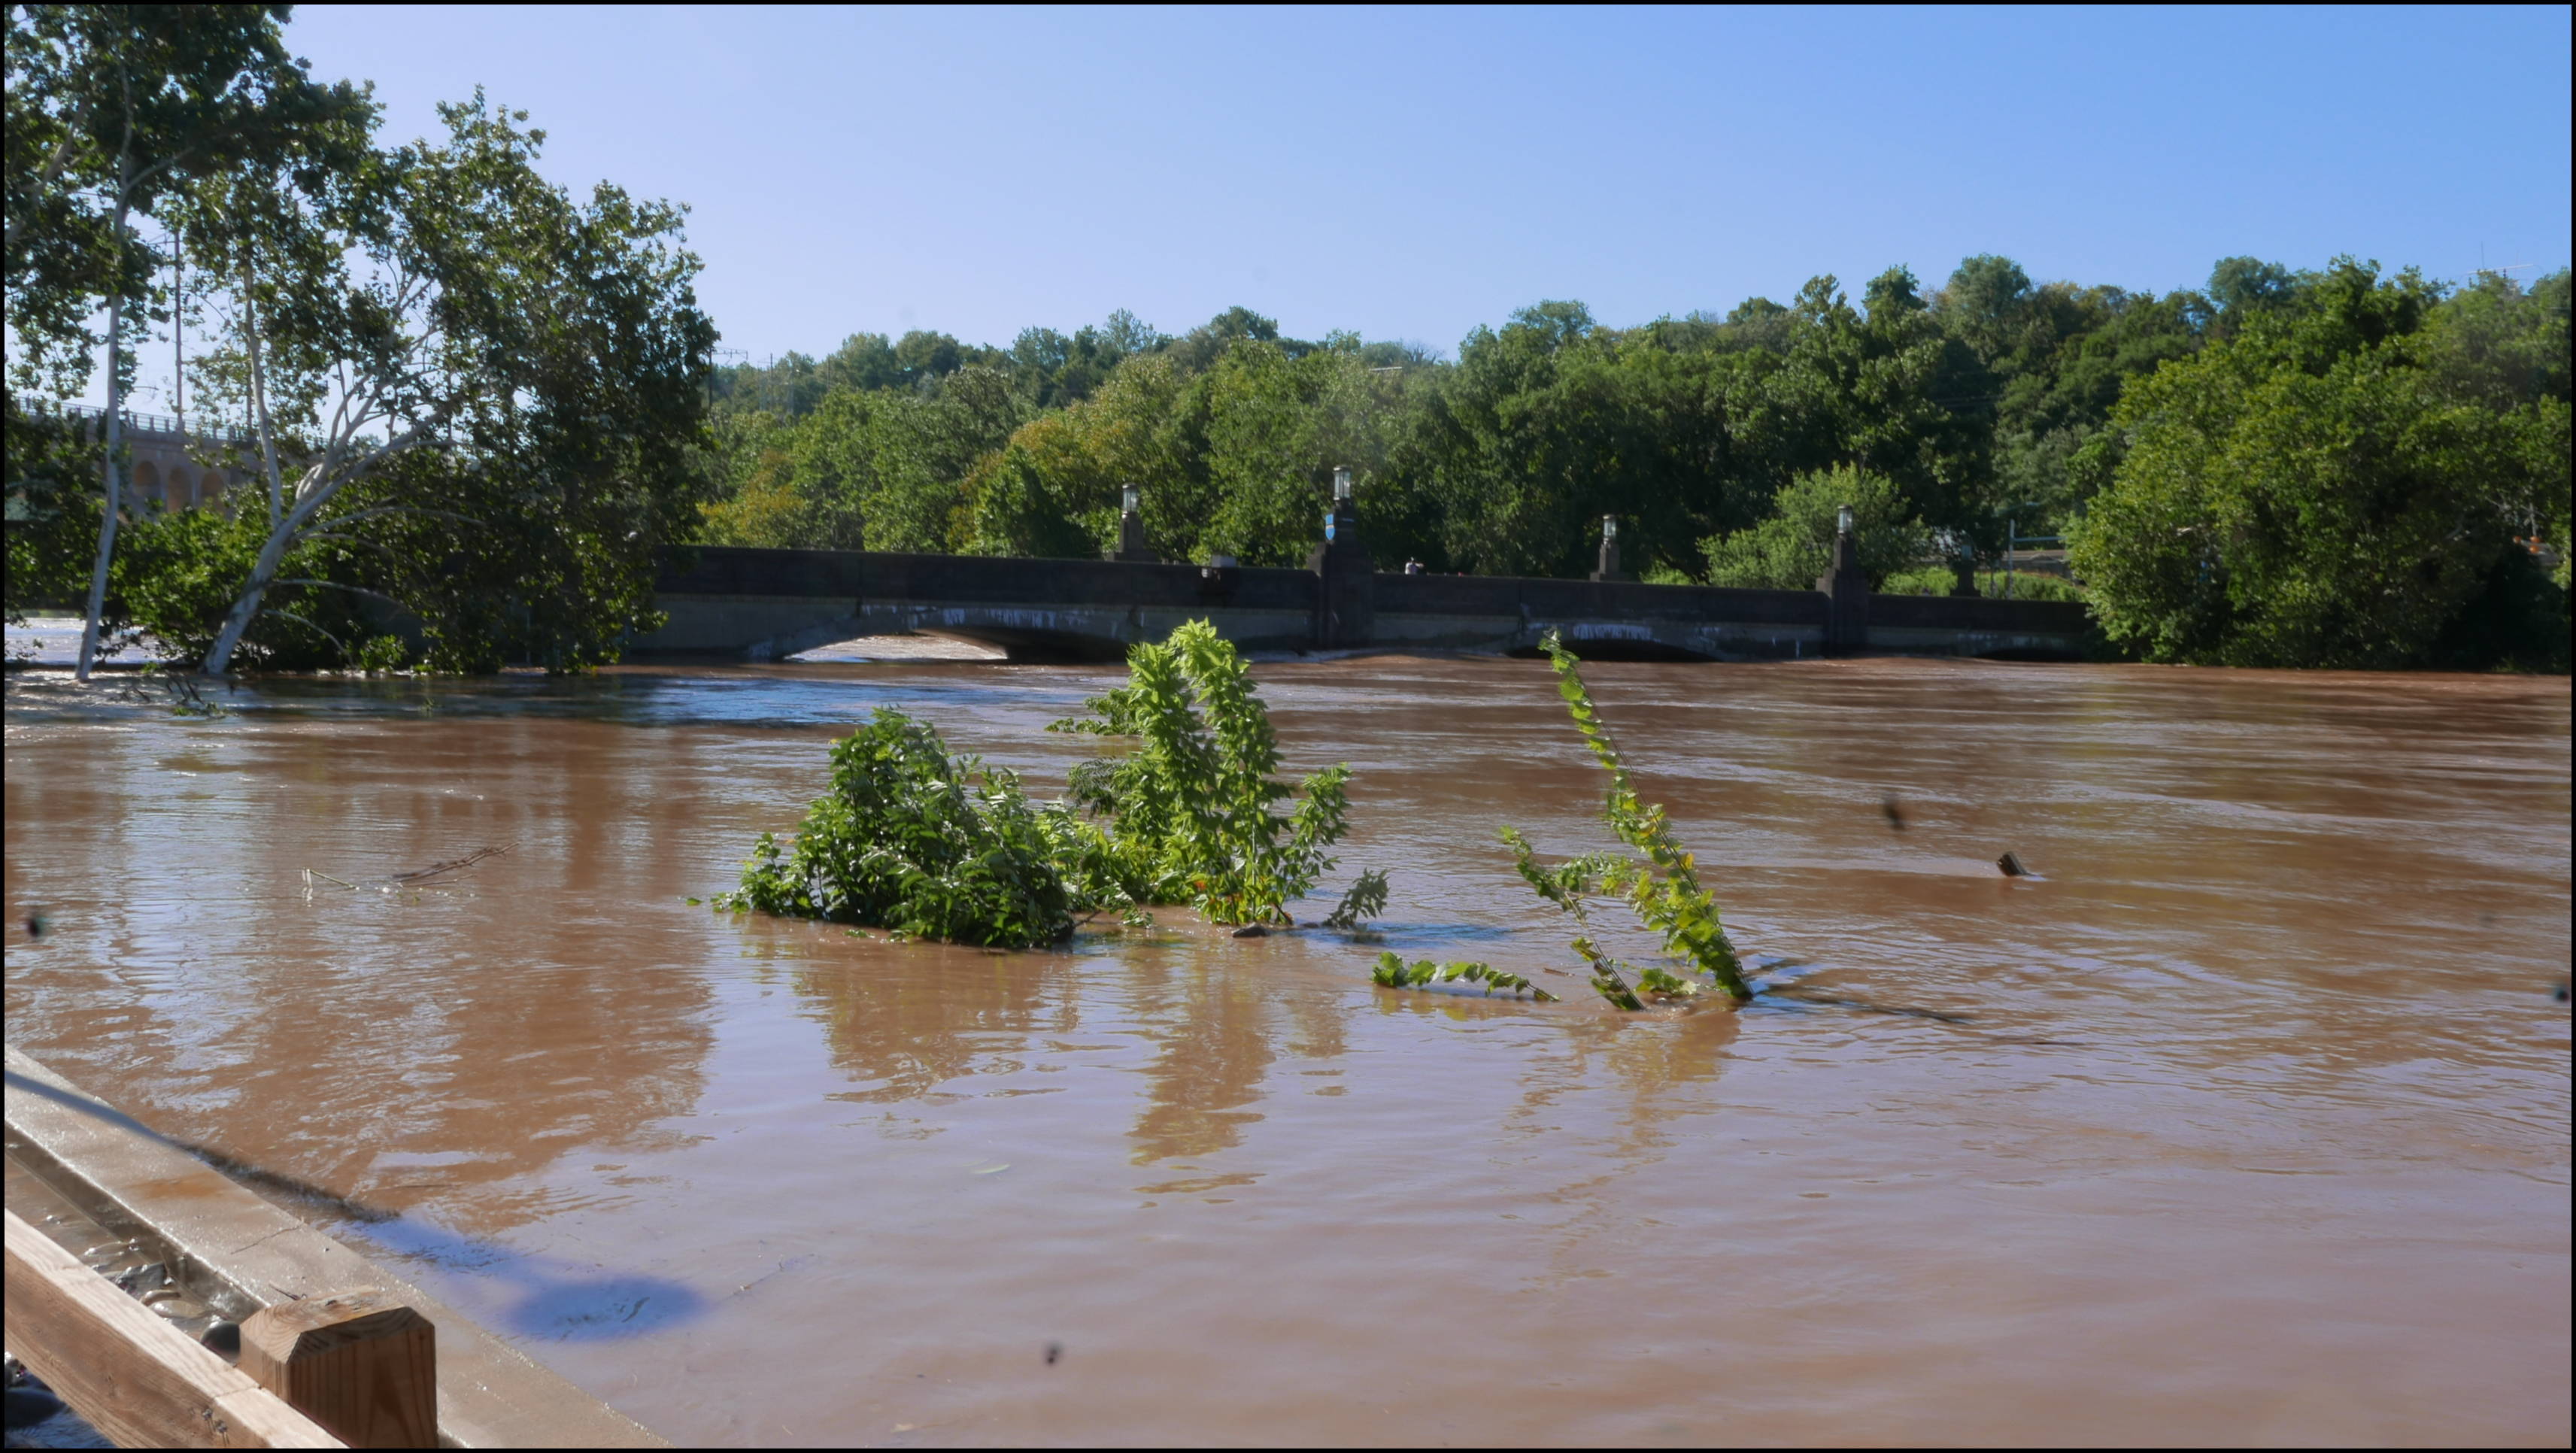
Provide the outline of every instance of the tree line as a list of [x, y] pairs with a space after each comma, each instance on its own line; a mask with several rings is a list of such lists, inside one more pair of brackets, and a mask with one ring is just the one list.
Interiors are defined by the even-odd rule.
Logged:
[[2161, 294], [2033, 279], [2009, 257], [1976, 255], [1930, 290], [1902, 266], [1871, 279], [1856, 303], [1833, 276], [1813, 278], [1795, 297], [1611, 328], [1577, 302], [1541, 302], [1467, 336], [1454, 356], [1348, 333], [1302, 342], [1241, 306], [1174, 336], [1123, 313], [1070, 335], [1032, 327], [1006, 347], [972, 347], [943, 334], [854, 335], [831, 355], [717, 369], [710, 393], [715, 444], [701, 539], [723, 544], [1073, 557], [1114, 547], [1123, 485], [1140, 485], [1147, 540], [1164, 558], [1292, 565], [1311, 548], [1335, 467], [1355, 470], [1357, 511], [1377, 553], [1442, 571], [1569, 576], [1592, 568], [1603, 516], [1618, 516], [1625, 559], [1654, 579], [1777, 588], [1809, 585], [1824, 566], [1840, 506], [1857, 511], [1863, 562], [1881, 588], [1952, 590], [2019, 536], [2063, 537], [2110, 643], [2148, 659], [2289, 665], [2564, 664], [2568, 513], [2569, 277], [2484, 274], [2456, 288], [2343, 257], [2312, 271], [2243, 257], [2220, 260], [2204, 287]]
[[[1124, 311], [1068, 334], [1033, 326], [1001, 347], [932, 332], [853, 335], [830, 355], [718, 366], [676, 209], [602, 183], [581, 199], [536, 174], [543, 133], [480, 96], [442, 109], [444, 137], [389, 147], [367, 87], [317, 81], [284, 48], [285, 6], [12, 6], [8, 55], [9, 604], [81, 602], [84, 671], [100, 632], [132, 625], [207, 669], [374, 664], [582, 669], [657, 624], [650, 586], [662, 550], [684, 542], [1073, 558], [1115, 545], [1123, 487], [1140, 486], [1147, 542], [1166, 559], [1296, 564], [1314, 544], [1336, 467], [1354, 470], [1358, 515], [1379, 556], [1440, 571], [1580, 576], [1614, 515], [1628, 566], [1650, 579], [1789, 588], [1813, 582], [1843, 505], [1857, 513], [1863, 564], [1882, 589], [1955, 590], [2018, 536], [2062, 537], [2108, 648], [2155, 660], [2292, 665], [2565, 665], [2569, 499], [2569, 277], [2481, 274], [2458, 286], [2341, 257], [2314, 269], [2229, 257], [2197, 288], [2162, 293], [2034, 279], [2009, 257], [1968, 257], [1934, 287], [1894, 266], [1858, 289], [1821, 275], [1790, 297], [1609, 327], [1577, 301], [1542, 301], [1468, 334], [1452, 352], [1345, 332], [1302, 341], [1243, 306], [1171, 335]], [[212, 509], [163, 512], [123, 492], [118, 419], [146, 343], [184, 334], [188, 397], [244, 440], [204, 445], [256, 481]], [[102, 367], [111, 407], [98, 434], [24, 400], [78, 394]]]

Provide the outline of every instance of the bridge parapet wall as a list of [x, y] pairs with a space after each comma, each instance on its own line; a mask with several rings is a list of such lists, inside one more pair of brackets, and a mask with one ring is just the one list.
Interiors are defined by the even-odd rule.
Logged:
[[1463, 615], [1526, 614], [1549, 617], [1601, 617], [1642, 620], [1663, 618], [1726, 619], [1766, 624], [1822, 625], [1827, 607], [1821, 594], [1811, 591], [1746, 589], [1543, 578], [1380, 574], [1375, 579], [1378, 611]]
[[1310, 610], [1316, 581], [1308, 571], [1286, 568], [1230, 568], [1214, 578], [1196, 565], [1103, 561], [701, 546], [678, 549], [666, 561], [656, 586], [664, 594], [846, 597], [884, 600], [1013, 602], [1116, 606], [1232, 605], [1260, 609]]
[[2072, 658], [2080, 654], [2090, 634], [2090, 619], [2085, 607], [2075, 602], [2010, 600], [1976, 597], [1882, 595], [1869, 598], [1868, 649], [1889, 653]]
[[2011, 600], [1979, 597], [1899, 595], [1877, 594], [1871, 598], [1870, 619], [1873, 628], [1885, 626], [2004, 632], [2084, 634], [2089, 625], [2086, 609], [2076, 602]]
[[[1310, 570], [1111, 561], [688, 547], [667, 556], [658, 584], [670, 625], [636, 643], [638, 654], [698, 653], [769, 659], [860, 635], [919, 632], [950, 634], [1002, 645], [1017, 655], [1116, 657], [1133, 641], [1157, 638], [1193, 616], [1211, 619], [1228, 638], [1257, 649], [1315, 650], [1320, 577]], [[1827, 651], [1835, 606], [1827, 592], [1656, 585], [1619, 581], [1372, 573], [1352, 582], [1368, 595], [1368, 634], [1333, 646], [1387, 649], [1527, 650], [1552, 629], [1598, 653], [1733, 659], [1810, 657]], [[2073, 655], [2087, 635], [2083, 608], [2067, 603], [1879, 595], [1867, 598], [1866, 649], [1907, 653]]]

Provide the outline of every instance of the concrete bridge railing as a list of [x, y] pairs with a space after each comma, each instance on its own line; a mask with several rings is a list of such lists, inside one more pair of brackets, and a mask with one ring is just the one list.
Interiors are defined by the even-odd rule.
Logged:
[[1633, 581], [1413, 575], [1334, 567], [1322, 549], [1315, 569], [685, 546], [667, 557], [658, 586], [667, 625], [633, 644], [635, 656], [771, 660], [862, 635], [930, 633], [996, 645], [1018, 658], [1115, 659], [1138, 640], [1158, 639], [1186, 619], [1208, 618], [1230, 639], [1252, 650], [1391, 649], [1527, 650], [1552, 628], [1597, 657], [1725, 659], [1793, 658], [1854, 652], [2074, 658], [2087, 635], [2083, 609], [2070, 603], [1869, 594], [1866, 589], [1756, 590], [1642, 584]]

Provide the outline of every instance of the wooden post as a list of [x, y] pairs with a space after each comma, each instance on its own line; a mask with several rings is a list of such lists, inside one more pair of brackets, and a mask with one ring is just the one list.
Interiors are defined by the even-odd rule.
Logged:
[[12, 1351], [76, 1412], [121, 1447], [328, 1448], [340, 1446], [322, 1428], [148, 1310], [11, 1211], [5, 1221], [5, 1336]]
[[434, 1325], [416, 1311], [381, 1290], [359, 1289], [267, 1307], [243, 1323], [240, 1370], [353, 1448], [423, 1448], [436, 1446], [438, 1436]]

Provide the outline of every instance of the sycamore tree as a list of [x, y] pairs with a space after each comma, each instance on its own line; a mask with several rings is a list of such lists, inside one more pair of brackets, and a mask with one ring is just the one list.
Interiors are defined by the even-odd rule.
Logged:
[[[225, 172], [275, 169], [290, 150], [316, 151], [365, 127], [375, 108], [360, 88], [315, 86], [285, 49], [280, 28], [291, 7], [283, 5], [12, 5], [8, 19], [6, 288], [16, 357], [12, 384], [48, 383], [68, 394], [86, 381], [98, 343], [106, 349], [102, 510], [77, 671], [86, 680], [96, 654], [120, 517], [122, 414], [133, 368], [130, 348], [151, 305], [161, 256], [137, 228], [203, 178]], [[103, 311], [103, 332], [89, 331]]]
[[446, 138], [367, 154], [358, 166], [306, 175], [245, 166], [208, 178], [191, 192], [184, 220], [221, 344], [198, 364], [202, 389], [243, 404], [253, 426], [259, 501], [236, 510], [229, 549], [238, 566], [199, 663], [208, 675], [229, 670], [271, 610], [312, 626], [321, 616], [289, 603], [316, 593], [368, 597], [417, 617], [433, 665], [490, 670], [512, 659], [571, 670], [614, 658], [628, 635], [659, 623], [650, 603], [655, 554], [694, 521], [712, 328], [691, 294], [698, 259], [679, 247], [681, 212], [601, 184], [585, 204], [544, 180], [534, 166], [544, 135], [480, 96], [441, 109]]

